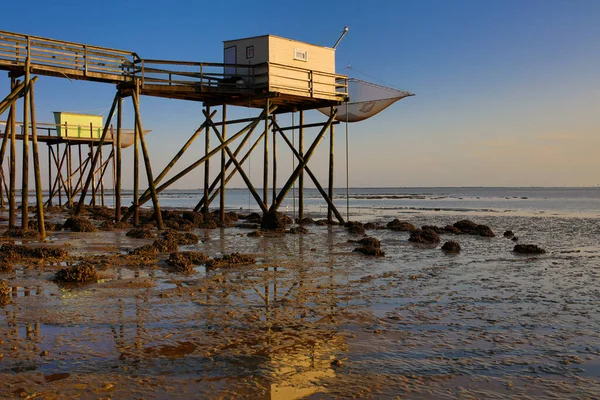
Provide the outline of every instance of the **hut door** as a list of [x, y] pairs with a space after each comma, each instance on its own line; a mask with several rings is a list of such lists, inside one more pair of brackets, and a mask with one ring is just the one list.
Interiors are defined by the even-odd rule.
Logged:
[[[227, 64], [237, 64], [236, 47], [237, 46], [231, 46], [233, 47], [225, 48], [224, 53], [224, 63]], [[236, 73], [236, 68], [234, 67], [225, 67], [224, 70], [224, 74], [227, 76], [235, 75]]]

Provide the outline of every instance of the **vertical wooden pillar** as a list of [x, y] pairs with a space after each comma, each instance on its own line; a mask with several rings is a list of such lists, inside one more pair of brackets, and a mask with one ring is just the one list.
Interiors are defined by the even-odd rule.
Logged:
[[100, 175], [99, 179], [100, 179], [99, 183], [100, 189], [100, 196], [101, 206], [103, 207], [105, 206], [104, 189], [104, 173], [103, 175], [104, 167], [103, 150], [103, 146], [99, 146], [98, 152], [99, 150], [100, 154]]
[[25, 91], [23, 105], [23, 127], [22, 154], [23, 158], [22, 171], [22, 193], [21, 191], [22, 228], [24, 231], [28, 230], [28, 218], [29, 172], [29, 99], [30, 77], [30, 60], [29, 56], [30, 52], [30, 47], [29, 36], [27, 39], [27, 56], [25, 68]]
[[117, 112], [117, 122], [116, 145], [116, 173], [115, 182], [115, 222], [119, 222], [121, 218], [121, 183], [122, 185], [121, 177], [122, 169], [121, 146], [122, 124], [122, 99], [123, 98], [119, 97]]
[[138, 226], [140, 222], [139, 219], [139, 138], [140, 134], [139, 128], [134, 120], [134, 123], [134, 180], [133, 196], [134, 212], [134, 225]]
[[48, 189], [49, 197], [47, 202], [48, 206], [52, 206], [53, 195], [52, 174], [52, 161], [51, 145], [47, 143], [48, 153]]
[[[224, 148], [221, 151], [221, 171], [220, 194], [220, 219], [221, 223], [225, 223], [225, 195], [226, 175], [225, 177], [226, 169], [226, 152]], [[226, 139], [226, 107], [225, 103], [222, 107], [222, 122], [223, 122], [221, 134], [224, 142]], [[208, 129], [207, 131], [207, 137], [208, 135]]]
[[265, 134], [264, 141], [264, 149], [263, 182], [263, 203], [268, 206], [268, 183], [269, 161], [269, 156], [268, 152], [269, 144], [268, 136], [269, 128], [269, 109], [270, 107], [269, 100], [267, 97], [265, 108], [265, 121], [264, 130]]
[[[300, 173], [298, 183], [299, 189], [298, 206], [299, 208], [298, 213], [298, 217], [301, 221], [304, 217], [304, 168]], [[304, 157], [304, 111], [300, 109], [299, 122], [299, 153], [301, 157]]]
[[[11, 124], [10, 119], [10, 113], [6, 124], [0, 152], [0, 172], [1, 176], [0, 187], [0, 207], [4, 208], [5, 206], [3, 186], [2, 184], [5, 180], [5, 176], [3, 168], [7, 145], [10, 134], [10, 126]], [[5, 194], [8, 196], [8, 193]]]
[[272, 180], [272, 184], [273, 204], [277, 197], [277, 142], [276, 140], [277, 136], [275, 130], [275, 120], [277, 116], [273, 115], [273, 122], [274, 120], [272, 137], [273, 145], [273, 163]]
[[35, 106], [34, 98], [34, 84], [30, 82], [28, 93], [26, 91], [26, 96], [29, 95], [30, 99], [30, 107], [32, 131], [33, 158], [36, 193], [38, 231], [42, 239], [46, 238], [44, 211], [40, 165], [38, 149]]
[[[208, 219], [209, 215], [209, 209], [208, 205], [209, 191], [210, 167], [210, 161], [211, 160], [207, 159], [204, 164], [204, 215], [205, 219]], [[210, 148], [210, 131], [208, 128], [205, 135], [205, 155], [209, 154]], [[210, 114], [210, 107], [206, 105], [206, 111], [207, 119]]]
[[[332, 123], [330, 126], [330, 136], [329, 159], [329, 181], [328, 196], [331, 202], [333, 202], [334, 192], [334, 126]], [[333, 222], [333, 212], [332, 208], [328, 203], [328, 208], [327, 219], [329, 223]], [[333, 107], [331, 107], [331, 115], [333, 115], [334, 111]]]
[[67, 187], [68, 205], [69, 209], [73, 207], [73, 198], [74, 196], [72, 182], [72, 174], [73, 176], [72, 167], [72, 155], [71, 144], [67, 139], [65, 146], [67, 147], [65, 149], [67, 157]]
[[[16, 108], [14, 102], [10, 109], [11, 131], [10, 166], [9, 179], [10, 180], [9, 185], [9, 229], [14, 229], [16, 226], [16, 154]], [[11, 78], [11, 90], [19, 83], [13, 78]]]
[[139, 85], [139, 81], [136, 81], [136, 89], [134, 93], [133, 98], [136, 120], [136, 125], [138, 126], [140, 143], [144, 160], [147, 178], [149, 186], [154, 207], [155, 216], [157, 223], [157, 227], [160, 231], [164, 229], [164, 225], [163, 221], [157, 193], [153, 176], [150, 159], [143, 132], [143, 128], [141, 119], [139, 101], [139, 96], [140, 90]]
[[[92, 195], [91, 204], [92, 206], [96, 206], [96, 192], [95, 175], [96, 173], [95, 166], [93, 162], [90, 163], [91, 167], [91, 177]], [[93, 127], [91, 121], [90, 124], [90, 160], [94, 160], [95, 155], [94, 152], [94, 146], [93, 139], [94, 141], [93, 132]], [[96, 151], [98, 151], [97, 148]]]
[[56, 145], [56, 158], [57, 172], [57, 176], [58, 194], [59, 206], [62, 207], [62, 166], [60, 150], [60, 145], [58, 142]]

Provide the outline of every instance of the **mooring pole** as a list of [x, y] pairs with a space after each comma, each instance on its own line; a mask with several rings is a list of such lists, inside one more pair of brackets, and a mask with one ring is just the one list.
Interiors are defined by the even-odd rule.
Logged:
[[[220, 220], [223, 225], [225, 222], [225, 189], [226, 181], [225, 183], [226, 160], [226, 152], [224, 147], [221, 151], [221, 168], [220, 191]], [[223, 140], [226, 140], [226, 126], [227, 128], [226, 119], [226, 106], [227, 105], [223, 104], [222, 109], [222, 119], [223, 123], [222, 128], [222, 134]], [[209, 204], [207, 200], [206, 202], [207, 206]], [[208, 135], [208, 129], [207, 131], [207, 137]]]
[[268, 206], [268, 187], [269, 153], [268, 155], [269, 147], [268, 133], [269, 131], [269, 100], [267, 97], [265, 107], [266, 112], [265, 115], [264, 129], [265, 133], [264, 142], [264, 149], [263, 182], [263, 203]]
[[[272, 181], [272, 185], [273, 203], [274, 203], [277, 196], [277, 138], [276, 140], [277, 136], [274, 131], [272, 134], [273, 148], [273, 162]], [[276, 116], [274, 115], [272, 116], [274, 123], [276, 122]]]
[[[304, 173], [303, 169], [300, 173], [298, 181], [299, 192], [298, 197], [298, 217], [301, 221], [304, 217]], [[301, 157], [304, 157], [304, 111], [300, 109], [299, 114], [299, 153]]]
[[134, 122], [134, 179], [133, 197], [134, 213], [134, 226], [138, 226], [140, 222], [139, 217], [139, 153], [139, 138], [140, 134], [138, 125]]
[[122, 124], [122, 105], [123, 99], [119, 95], [119, 100], [117, 106], [117, 122], [116, 145], [116, 167], [115, 190], [115, 222], [118, 223], [121, 218], [121, 187], [122, 183], [121, 179], [122, 167], [121, 163], [122, 161], [121, 146]]
[[48, 153], [48, 197], [49, 195], [47, 202], [48, 206], [52, 206], [53, 193], [52, 174], [52, 161], [51, 146], [52, 145], [47, 143]]
[[[330, 126], [330, 136], [329, 159], [329, 173], [328, 196], [331, 202], [333, 202], [334, 194], [334, 126], [332, 123]], [[327, 219], [329, 223], [333, 223], [333, 212], [332, 207], [328, 205]], [[335, 108], [331, 107], [330, 115], [334, 115], [334, 109]]]
[[22, 217], [21, 226], [24, 231], [28, 231], [28, 217], [29, 175], [29, 97], [28, 93], [30, 86], [30, 40], [28, 35], [27, 40], [27, 57], [25, 65], [25, 89], [23, 105], [23, 126], [22, 131], [23, 135], [22, 146], [23, 159], [22, 170], [22, 177], [21, 205]]
[[[13, 102], [10, 109], [11, 140], [10, 157], [10, 162], [9, 183], [10, 187], [9, 194], [9, 229], [14, 229], [16, 226], [16, 189], [15, 191], [16, 183], [16, 108], [14, 102]], [[18, 83], [15, 79], [11, 77], [11, 89], [14, 89]]]
[[34, 170], [36, 193], [37, 211], [38, 231], [42, 239], [46, 238], [44, 211], [43, 198], [41, 177], [40, 170], [40, 163], [38, 149], [38, 143], [36, 123], [36, 117], [34, 97], [34, 84], [32, 81], [29, 86], [30, 107], [32, 130], [33, 161], [34, 165]]
[[[209, 209], [207, 200], [209, 197], [209, 193], [210, 165], [210, 159], [206, 159], [204, 167], [204, 196], [205, 200], [204, 207], [204, 215], [205, 221], [209, 216]], [[209, 154], [210, 148], [210, 133], [208, 129], [205, 135], [205, 155]], [[205, 116], [208, 121], [210, 113], [210, 107], [206, 105], [206, 111]]]
[[73, 197], [72, 174], [73, 176], [72, 167], [72, 152], [70, 142], [68, 139], [65, 144], [66, 148], [65, 150], [67, 155], [67, 183], [68, 203], [68, 207], [71, 208], [73, 207]]

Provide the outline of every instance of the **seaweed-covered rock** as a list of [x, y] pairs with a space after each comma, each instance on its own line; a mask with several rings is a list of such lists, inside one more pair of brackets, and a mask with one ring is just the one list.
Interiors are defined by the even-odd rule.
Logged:
[[190, 245], [197, 244], [200, 240], [198, 236], [190, 232], [179, 232], [172, 230], [166, 230], [162, 235], [164, 239], [171, 242], [175, 242], [178, 245]]
[[188, 274], [194, 272], [193, 267], [199, 265], [206, 263], [209, 259], [207, 255], [201, 252], [195, 251], [191, 251], [187, 252], [183, 252], [171, 253], [167, 262], [171, 270], [175, 272], [180, 272]]
[[130, 230], [126, 233], [126, 236], [134, 238], [145, 239], [152, 238], [156, 238], [156, 236], [153, 232], [151, 228], [144, 227], [146, 228], [134, 228]]
[[101, 220], [110, 220], [114, 218], [114, 210], [110, 208], [101, 206], [88, 206], [84, 208], [86, 213], [90, 215], [92, 219]]
[[441, 248], [441, 250], [448, 252], [455, 253], [457, 253], [461, 251], [461, 247], [459, 243], [456, 241], [448, 241], [444, 243], [444, 244]]
[[544, 254], [547, 252], [543, 249], [538, 246], [533, 244], [524, 245], [522, 244], [518, 244], [514, 246], [513, 252], [521, 254]]
[[23, 245], [18, 245], [10, 243], [7, 243], [0, 246], [0, 255], [8, 259], [31, 258], [56, 258], [61, 259], [68, 256], [68, 252], [61, 248], [57, 247], [49, 247], [45, 246], [35, 247], [31, 247]]
[[401, 221], [398, 219], [394, 219], [394, 220], [390, 222], [386, 225], [387, 229], [393, 230], [396, 231], [404, 231], [413, 232], [417, 230], [417, 229], [414, 225], [410, 223], [405, 221]]
[[83, 263], [78, 265], [73, 266], [59, 270], [55, 275], [55, 280], [61, 282], [71, 282], [80, 283], [95, 282], [98, 278], [97, 274], [96, 269], [93, 265]]
[[93, 232], [97, 230], [93, 225], [87, 218], [83, 217], [71, 217], [66, 220], [63, 226], [63, 229], [69, 229], [74, 232]]
[[31, 239], [35, 239], [40, 238], [40, 235], [38, 231], [30, 229], [26, 230], [11, 228], [9, 229], [3, 233], [3, 236], [8, 237], [14, 238]]
[[514, 237], [514, 234], [512, 230], [508, 230], [504, 232], [503, 237], [510, 239]]
[[344, 226], [347, 228], [349, 233], [353, 234], [357, 234], [361, 235], [365, 234], [365, 231], [364, 226], [361, 222], [355, 221], [347, 221]]
[[369, 223], [365, 223], [363, 227], [364, 227], [365, 230], [370, 230], [381, 229], [381, 225], [380, 227], [378, 224], [371, 222], [367, 222]]
[[423, 225], [421, 228], [421, 230], [425, 230], [427, 229], [435, 231], [438, 234], [440, 234], [444, 232], [444, 229], [436, 226], [434, 225]]
[[461, 233], [461, 230], [456, 227], [452, 225], [447, 225], [443, 228], [444, 232], [459, 234]]
[[428, 229], [423, 230], [419, 229], [413, 232], [412, 232], [408, 240], [412, 242], [426, 244], [436, 244], [440, 242], [439, 235], [435, 231]]
[[362, 246], [379, 248], [381, 247], [379, 239], [372, 237], [367, 237], [357, 241], [357, 243], [361, 244]]
[[184, 211], [182, 214], [182, 218], [190, 222], [195, 226], [199, 226], [204, 220], [204, 216], [203, 214], [198, 212]]
[[253, 264], [255, 263], [255, 257], [251, 255], [242, 254], [235, 252], [236, 253], [226, 254], [219, 258], [209, 259], [206, 263], [206, 268], [215, 268], [234, 265]]
[[380, 248], [376, 247], [367, 246], [364, 246], [356, 248], [352, 251], [357, 252], [359, 252], [366, 255], [378, 257], [382, 257], [385, 256], [385, 252], [383, 252]]
[[288, 230], [287, 233], [296, 234], [305, 234], [309, 233], [308, 229], [302, 226], [295, 226], [297, 227], [293, 227]]
[[262, 222], [262, 217], [259, 213], [253, 212], [244, 218], [247, 222], [260, 223]]
[[[44, 222], [44, 227], [46, 232], [51, 232], [55, 230], [56, 230], [56, 225], [46, 220]], [[33, 220], [29, 221], [29, 229], [36, 231], [38, 231], [38, 223], [37, 218]]]
[[259, 230], [256, 230], [247, 234], [248, 237], [260, 237], [264, 236], [263, 232]]
[[120, 222], [122, 221], [116, 222], [108, 220], [103, 222], [102, 222], [98, 228], [102, 231], [109, 231], [122, 230], [131, 228], [131, 224], [128, 222]]
[[308, 217], [305, 217], [298, 221], [299, 224], [302, 225], [311, 225], [315, 223], [315, 222], [312, 218]]
[[318, 226], [324, 226], [328, 225], [328, 223], [327, 219], [320, 219], [316, 221], [315, 220], [315, 224]]
[[491, 229], [487, 225], [483, 225], [477, 224], [469, 220], [462, 220], [455, 223], [454, 227], [458, 228], [462, 233], [481, 236], [484, 237], [495, 237], [495, 235]]
[[206, 219], [201, 223], [200, 223], [198, 227], [201, 229], [217, 229], [219, 226], [217, 222], [211, 219]]
[[8, 285], [6, 281], [2, 280], [0, 280], [0, 305], [4, 305], [10, 303], [11, 288]]
[[275, 211], [276, 212], [268, 212], [264, 214], [261, 223], [261, 229], [268, 230], [285, 231], [287, 222], [289, 218], [283, 214]]

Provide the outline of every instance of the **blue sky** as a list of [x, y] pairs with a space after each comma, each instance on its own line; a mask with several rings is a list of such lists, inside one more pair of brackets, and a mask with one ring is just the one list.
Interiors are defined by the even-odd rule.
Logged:
[[[600, 104], [600, 0], [491, 0], [469, 1], [401, 0], [397, 1], [209, 2], [189, 1], [101, 2], [29, 1], [26, 6], [13, 2], [3, 5], [3, 30], [134, 51], [144, 58], [177, 59], [193, 61], [222, 62], [223, 41], [268, 33], [332, 47], [345, 24], [351, 29], [336, 51], [337, 72], [416, 93], [416, 97], [405, 98], [374, 118], [350, 126], [350, 186], [595, 186], [600, 183], [600, 134], [598, 112]], [[171, 100], [142, 98], [144, 127], [153, 130], [147, 140], [157, 170], [168, 161], [201, 122], [201, 104]], [[114, 94], [114, 86], [41, 77], [36, 88], [38, 120], [50, 122], [52, 111], [106, 112]], [[344, 126], [337, 127], [337, 186], [345, 185], [344, 152]], [[310, 163], [326, 183], [326, 141]], [[202, 179], [200, 169], [177, 187], [199, 187]], [[280, 183], [292, 165], [291, 157], [282, 162]], [[255, 156], [251, 168], [259, 183], [259, 155]], [[231, 115], [254, 115], [248, 109], [237, 109]], [[197, 157], [198, 153], [182, 161], [182, 165]], [[232, 186], [243, 185], [238, 179]]]

